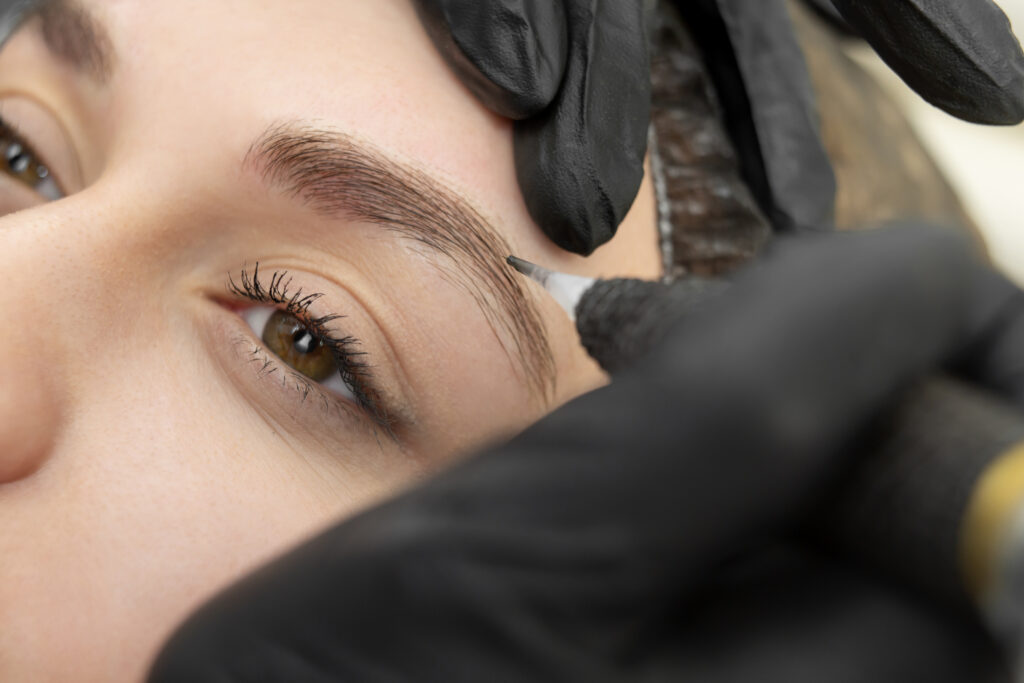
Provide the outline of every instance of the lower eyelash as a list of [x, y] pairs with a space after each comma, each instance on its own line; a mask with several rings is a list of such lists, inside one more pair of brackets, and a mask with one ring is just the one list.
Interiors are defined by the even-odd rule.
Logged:
[[234, 341], [235, 345], [244, 348], [251, 364], [260, 364], [256, 372], [258, 379], [267, 379], [279, 373], [282, 387], [299, 395], [300, 403], [304, 403], [312, 396], [316, 396], [325, 415], [335, 414], [340, 417], [355, 418], [358, 424], [369, 428], [379, 447], [382, 447], [379, 429], [383, 431], [392, 442], [401, 444], [393, 428], [394, 421], [380, 421], [374, 418], [372, 426], [365, 421], [366, 413], [358, 409], [349, 401], [345, 400], [322, 388], [320, 384], [289, 368], [271, 352], [249, 338], [238, 334]]
[[315, 382], [286, 366], [267, 350], [249, 339], [239, 336], [235, 341], [236, 345], [244, 347], [250, 363], [259, 366], [256, 370], [257, 378], [262, 379], [268, 379], [277, 374], [283, 387], [292, 391], [299, 395], [300, 401], [304, 404], [313, 394], [317, 397], [325, 413], [330, 413], [332, 409], [354, 412], [355, 408], [350, 406], [344, 401], [329, 394]]
[[[241, 272], [238, 284], [229, 274], [228, 289], [230, 293], [257, 303], [276, 304], [303, 322], [311, 332], [332, 352], [338, 365], [341, 377], [354, 393], [356, 401], [373, 421], [393, 437], [393, 420], [381, 404], [371, 384], [371, 365], [359, 359], [366, 353], [356, 350], [361, 342], [353, 336], [337, 337], [331, 334], [327, 328], [330, 323], [343, 317], [338, 315], [312, 316], [309, 312], [310, 306], [324, 295], [318, 293], [304, 294], [301, 288], [290, 294], [291, 280], [287, 271], [276, 271], [272, 273], [269, 287], [264, 287], [259, 281], [259, 265], [257, 261], [251, 274], [245, 268]], [[323, 397], [327, 392], [318, 384], [285, 366], [278, 360], [271, 360], [274, 364], [283, 367], [282, 373], [294, 375], [293, 381], [300, 386], [304, 401], [313, 389]], [[331, 395], [330, 400], [340, 406], [343, 402]], [[258, 347], [264, 355], [269, 352]], [[347, 403], [345, 409], [352, 410]]]
[[[37, 176], [37, 182], [20, 181], [27, 187], [48, 200], [53, 201], [63, 198], [64, 194], [57, 183], [49, 167], [36, 152], [31, 144], [19, 130], [12, 124], [6, 121], [0, 111], [0, 152], [7, 154], [13, 145], [17, 145], [21, 152], [31, 159], [27, 168]], [[0, 163], [7, 163], [7, 159], [0, 159]]]

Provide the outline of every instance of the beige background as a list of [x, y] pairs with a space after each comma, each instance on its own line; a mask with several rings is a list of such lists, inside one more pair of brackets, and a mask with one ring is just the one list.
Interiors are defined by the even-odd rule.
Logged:
[[[993, 256], [1002, 267], [1024, 286], [1024, 126], [1009, 128], [994, 128], [964, 123], [944, 114], [921, 100], [897, 78], [867, 49], [858, 48], [851, 51], [902, 104], [912, 123], [939, 164], [955, 186], [962, 200], [987, 236]], [[1011, 19], [1018, 35], [1024, 35], [1024, 0], [998, 0]]]

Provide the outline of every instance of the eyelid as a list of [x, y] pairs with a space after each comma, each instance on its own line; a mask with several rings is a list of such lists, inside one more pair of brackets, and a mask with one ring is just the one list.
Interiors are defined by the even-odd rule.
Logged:
[[[260, 415], [286, 429], [290, 428], [280, 420], [283, 415], [288, 416], [301, 430], [295, 436], [322, 439], [324, 434], [337, 439], [355, 428], [379, 439], [380, 428], [356, 405], [320, 388], [311, 380], [307, 381], [289, 368], [256, 339], [246, 322], [237, 314], [217, 316], [213, 327], [220, 332], [210, 339], [217, 350], [229, 352], [220, 354], [231, 377], [240, 377], [243, 392]], [[217, 306], [223, 311], [224, 303]]]
[[[54, 201], [62, 198], [64, 194], [49, 165], [35, 147], [33, 143], [12, 124], [8, 123], [0, 115], [0, 164], [4, 165], [4, 173], [21, 183], [47, 200]], [[29, 178], [23, 178], [22, 175], [34, 176], [36, 180], [31, 183]]]
[[[317, 306], [324, 295], [317, 293], [306, 294], [305, 289], [292, 283], [297, 277], [291, 276], [288, 270], [273, 270], [268, 279], [265, 268], [262, 275], [258, 261], [251, 272], [243, 268], [236, 278], [229, 273], [227, 285], [228, 293], [236, 300], [276, 306], [293, 314], [321, 339], [331, 344], [340, 368], [349, 384], [355, 391], [358, 408], [367, 418], [396, 440], [393, 430], [396, 423], [393, 408], [395, 404], [380, 388], [370, 371], [371, 366], [360, 358], [366, 353], [352, 349], [361, 347], [362, 342], [354, 337], [342, 334], [332, 328], [335, 321], [345, 317], [329, 313], [319, 316], [308, 309]], [[237, 306], [227, 305], [237, 312]], [[284, 368], [290, 367], [280, 361]], [[346, 400], [338, 396], [341, 403]]]
[[0, 90], [0, 117], [20, 136], [25, 139], [44, 162], [52, 173], [64, 195], [72, 194], [84, 187], [83, 161], [80, 152], [88, 148], [88, 138], [84, 130], [79, 130], [77, 135], [73, 134], [75, 124], [79, 122], [78, 108], [75, 104], [61, 99], [39, 98], [31, 94], [33, 86], [29, 83], [25, 88]]
[[[49, 161], [38, 151], [38, 147], [33, 140], [14, 123], [8, 120], [3, 111], [0, 111], [0, 162], [3, 166], [3, 173], [49, 201], [54, 201], [64, 197], [65, 193]], [[24, 163], [25, 168], [17, 168], [10, 165], [15, 158]], [[38, 179], [31, 183], [28, 178], [18, 177], [26, 173]]]

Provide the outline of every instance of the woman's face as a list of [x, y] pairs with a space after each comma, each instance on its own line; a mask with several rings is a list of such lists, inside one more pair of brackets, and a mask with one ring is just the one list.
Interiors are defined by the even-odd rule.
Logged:
[[139, 677], [161, 641], [185, 614], [222, 585], [326, 524], [408, 484], [460, 454], [522, 428], [553, 407], [602, 382], [561, 311], [501, 264], [508, 252], [574, 272], [652, 276], [659, 267], [647, 193], [614, 243], [586, 261], [557, 252], [528, 218], [514, 179], [510, 124], [487, 113], [453, 78], [428, 41], [408, 0], [215, 0], [82, 0], [80, 5], [55, 4], [25, 24], [0, 53], [0, 215], [0, 611], [0, 681], [121, 680]]

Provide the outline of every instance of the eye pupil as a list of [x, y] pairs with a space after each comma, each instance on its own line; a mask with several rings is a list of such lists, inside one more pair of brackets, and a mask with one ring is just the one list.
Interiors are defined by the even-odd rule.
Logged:
[[305, 328], [300, 327], [293, 332], [293, 345], [295, 350], [299, 353], [304, 355], [316, 351], [320, 345], [319, 340], [315, 339]]

